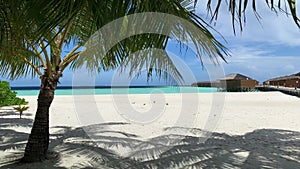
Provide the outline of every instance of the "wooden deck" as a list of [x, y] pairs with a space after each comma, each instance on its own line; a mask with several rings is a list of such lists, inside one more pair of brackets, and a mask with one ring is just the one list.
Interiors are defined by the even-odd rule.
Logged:
[[280, 91], [280, 92], [294, 96], [300, 97], [300, 88], [295, 89], [295, 88], [284, 87], [280, 86], [266, 86], [260, 85], [262, 86], [256, 86], [256, 90], [257, 89], [260, 91]]

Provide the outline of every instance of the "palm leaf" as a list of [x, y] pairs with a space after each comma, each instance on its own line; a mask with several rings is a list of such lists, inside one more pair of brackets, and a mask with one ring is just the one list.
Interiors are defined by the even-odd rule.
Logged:
[[[248, 8], [252, 8], [252, 10], [258, 20], [262, 19], [261, 18], [257, 9], [256, 0], [231, 0], [227, 1], [217, 0], [219, 1], [213, 3], [213, 1], [209, 0], [207, 2], [207, 9], [209, 14], [210, 12], [211, 16], [211, 21], [215, 20], [215, 22], [218, 18], [219, 13], [221, 5], [222, 6], [228, 6], [228, 9], [231, 15], [232, 26], [235, 34], [236, 29], [235, 27], [236, 23], [238, 23], [241, 31], [243, 30], [243, 25], [246, 21], [246, 11]], [[266, 0], [265, 2], [271, 11], [278, 13], [278, 11], [286, 14], [292, 16], [293, 20], [298, 27], [300, 28], [300, 21], [297, 15], [296, 10], [296, 1], [294, 0], [278, 0], [276, 5], [275, 0]], [[194, 2], [197, 3], [197, 1]]]

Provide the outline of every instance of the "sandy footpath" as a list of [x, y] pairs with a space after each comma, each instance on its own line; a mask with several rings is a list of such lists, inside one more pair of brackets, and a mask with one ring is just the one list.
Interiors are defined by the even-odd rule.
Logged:
[[148, 95], [140, 94], [130, 95], [56, 96], [50, 108], [51, 148], [53, 159], [46, 162], [33, 165], [24, 165], [10, 164], [11, 161], [21, 157], [37, 106], [37, 96], [28, 96], [24, 97], [29, 103], [30, 109], [24, 113], [23, 118], [19, 119], [18, 114], [9, 107], [0, 108], [0, 165], [4, 168], [39, 168], [41, 164], [45, 168], [83, 168], [87, 166], [94, 168], [128, 168], [140, 166], [136, 168], [155, 168], [160, 165], [166, 168], [177, 168], [181, 166], [197, 167], [234, 168], [259, 168], [263, 167], [278, 168], [300, 168], [300, 99], [295, 97], [276, 92], [254, 92], [252, 93], [212, 93], [190, 94], [156, 94]]

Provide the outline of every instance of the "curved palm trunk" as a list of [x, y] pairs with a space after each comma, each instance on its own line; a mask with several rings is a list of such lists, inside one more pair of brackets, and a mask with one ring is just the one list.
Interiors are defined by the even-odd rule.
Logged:
[[22, 162], [35, 162], [42, 161], [46, 159], [49, 143], [49, 108], [54, 98], [54, 93], [56, 86], [56, 80], [51, 83], [51, 85], [44, 83], [48, 80], [42, 80], [42, 84], [38, 98], [38, 106], [35, 117], [33, 125], [25, 150], [24, 156], [21, 161]]

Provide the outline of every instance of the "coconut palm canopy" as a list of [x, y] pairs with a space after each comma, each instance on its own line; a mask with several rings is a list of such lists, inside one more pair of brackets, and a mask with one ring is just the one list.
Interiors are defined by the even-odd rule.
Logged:
[[[173, 38], [180, 43], [192, 43], [200, 60], [204, 56], [210, 57], [213, 62], [217, 63], [219, 59], [224, 59], [228, 54], [227, 50], [212, 34], [213, 28], [194, 12], [197, 0], [170, 0], [166, 1], [156, 0], [91, 0], [87, 1], [77, 0], [64, 1], [34, 0], [22, 0], [10, 1], [0, 0], [0, 76], [8, 75], [12, 79], [28, 75], [41, 77], [41, 88], [38, 100], [38, 107], [33, 127], [25, 151], [23, 161], [28, 162], [45, 160], [49, 142], [49, 108], [54, 97], [54, 90], [65, 69], [69, 66], [75, 69], [84, 66], [90, 70], [98, 72], [121, 67], [132, 66], [131, 71], [141, 70], [145, 65], [148, 69], [148, 76], [154, 71], [159, 75], [175, 77], [181, 79], [180, 74], [169, 57], [159, 57], [146, 53], [140, 57], [134, 55], [137, 51], [154, 48], [165, 49], [168, 42]], [[86, 59], [86, 50], [83, 46], [95, 32], [118, 18], [122, 18], [123, 21], [118, 30], [113, 32], [107, 37], [113, 37], [133, 29], [137, 26], [142, 25], [146, 27], [155, 28], [157, 32], [149, 32], [132, 35], [116, 43], [103, 53], [97, 51], [93, 53]], [[208, 12], [213, 20], [217, 19], [219, 10], [221, 5], [227, 5], [232, 16], [232, 23], [234, 31], [237, 22], [242, 30], [246, 9], [251, 8], [259, 18], [256, 8], [255, 0], [251, 1], [245, 0], [214, 1], [208, 0], [206, 4], [198, 4], [207, 6]], [[146, 12], [167, 13], [182, 19], [192, 26], [187, 27], [183, 24], [178, 23], [171, 26], [163, 22], [156, 22], [155, 18], [149, 21], [147, 17], [144, 22], [132, 25], [127, 19], [133, 14]], [[296, 14], [295, 0], [279, 0], [277, 5], [272, 0], [265, 3], [275, 12], [279, 11], [290, 15], [299, 27], [299, 21]], [[68, 46], [74, 46], [65, 56], [63, 50]], [[111, 42], [109, 38], [102, 42], [102, 47]], [[161, 71], [168, 70], [168, 75]], [[170, 34], [159, 34], [164, 31]]]
[[[2, 5], [7, 11], [2, 12], [4, 22], [1, 22], [3, 28], [1, 31], [1, 65], [3, 65], [0, 72], [3, 75], [8, 74], [11, 79], [17, 78], [21, 76], [31, 75], [33, 76], [37, 75], [41, 77], [44, 75], [43, 70], [46, 71], [47, 76], [51, 76], [52, 72], [59, 68], [62, 72], [72, 62], [72, 68], [77, 68], [82, 66], [83, 62], [77, 62], [80, 55], [85, 51], [80, 49], [94, 33], [105, 25], [121, 17], [135, 13], [146, 12], [160, 12], [173, 14], [187, 20], [203, 32], [205, 36], [201, 37], [201, 42], [196, 41], [194, 37], [188, 36], [189, 32], [178, 27], [173, 30], [173, 32], [177, 31], [182, 32], [184, 36], [178, 37], [182, 41], [187, 41], [187, 38], [191, 38], [200, 52], [207, 54], [212, 58], [222, 57], [222, 60], [227, 53], [226, 48], [215, 39], [207, 28], [208, 25], [204, 22], [198, 16], [191, 12], [193, 8], [191, 2], [187, 1], [147, 1], [143, 2], [130, 0], [121, 2], [117, 0], [109, 0], [107, 1], [48, 1], [22, 1], [18, 4], [11, 2]], [[135, 64], [131, 62], [124, 62], [124, 59], [130, 54], [142, 49], [153, 48], [159, 48], [164, 49], [169, 39], [166, 35], [152, 34], [147, 33], [133, 36], [123, 40], [115, 45], [107, 52], [105, 56], [97, 57], [86, 64], [89, 69], [99, 71], [114, 68], [122, 63], [127, 63], [133, 65]], [[173, 66], [171, 60], [164, 60], [165, 64], [152, 64], [150, 70], [156, 70], [160, 69], [164, 66], [171, 68], [173, 73], [179, 77], [179, 74]], [[70, 44], [76, 46], [67, 54], [62, 57], [63, 47]], [[164, 29], [162, 25], [156, 29]], [[145, 23], [150, 26], [153, 24]], [[129, 27], [136, 25], [128, 25]], [[135, 62], [139, 60], [133, 60]]]
[[[197, 0], [152, 1], [127, 0], [122, 2], [117, 0], [97, 1], [97, 0], [85, 2], [73, 0], [75, 1], [63, 1], [59, 2], [55, 1], [21, 1], [1, 2], [1, 30], [0, 34], [1, 50], [1, 66], [0, 75], [8, 75], [12, 79], [28, 75], [43, 75], [42, 68], [59, 66], [63, 69], [80, 56], [79, 47], [84, 45], [91, 35], [106, 24], [118, 18], [135, 13], [146, 12], [162, 12], [175, 15], [190, 21], [206, 35], [204, 41], [195, 45], [199, 48], [198, 53], [199, 57], [205, 54], [213, 58], [219, 57], [224, 60], [226, 55], [228, 54], [226, 48], [215, 39], [211, 33], [213, 30], [209, 29], [209, 25], [200, 17], [195, 15], [193, 5], [196, 5]], [[169, 38], [163, 35], [153, 35], [146, 34], [133, 37], [127, 39], [113, 47], [107, 54], [107, 58], [110, 62], [97, 62], [97, 64], [88, 64], [92, 70], [105, 70], [120, 65], [122, 58], [138, 50], [152, 46], [158, 48], [165, 48]], [[234, 25], [238, 24], [241, 30], [246, 17], [245, 12], [250, 7], [259, 19], [259, 14], [256, 8], [255, 0], [251, 2], [247, 0], [232, 0], [225, 2], [220, 0], [213, 2], [209, 0], [206, 5], [208, 11], [211, 15], [211, 20], [217, 20], [220, 6], [227, 5], [232, 17], [233, 30], [236, 30]], [[297, 19], [295, 1], [291, 0], [279, 0], [277, 4], [273, 1], [266, 1], [271, 10], [275, 12], [280, 11], [292, 16], [296, 24], [299, 26], [299, 19]], [[67, 55], [61, 56], [63, 48], [66, 44], [73, 44], [76, 46]], [[73, 68], [78, 68], [80, 65], [72, 64]], [[170, 59], [167, 65], [173, 67]], [[178, 75], [175, 68], [173, 72]], [[47, 69], [49, 75], [51, 71]], [[110, 59], [114, 57], [118, 59]], [[180, 40], [183, 40], [184, 35]], [[148, 39], [147, 44], [145, 39]], [[48, 49], [51, 48], [51, 53]]]

